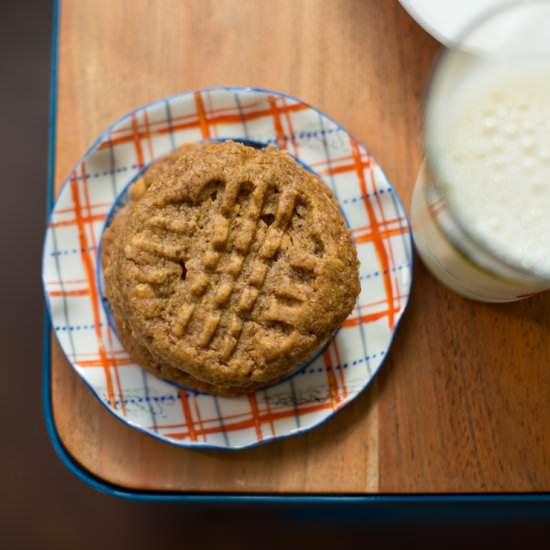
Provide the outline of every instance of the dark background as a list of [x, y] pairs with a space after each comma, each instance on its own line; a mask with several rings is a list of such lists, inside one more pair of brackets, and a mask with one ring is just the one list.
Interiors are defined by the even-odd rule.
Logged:
[[52, 28], [52, 6], [49, 0], [0, 0], [0, 24], [1, 100], [0, 149], [2, 189], [0, 204], [1, 272], [0, 330], [3, 377], [0, 386], [1, 433], [0, 466], [0, 549], [33, 549], [151, 548], [172, 544], [180, 548], [280, 548], [295, 547], [318, 548], [362, 548], [382, 543], [383, 546], [485, 547], [510, 546], [532, 548], [547, 532], [542, 511], [476, 508], [466, 507], [449, 515], [441, 505], [428, 510], [414, 505], [399, 509], [312, 509], [265, 506], [142, 503], [123, 500], [96, 492], [72, 475], [56, 456], [48, 439], [43, 419], [41, 393], [41, 365], [43, 322], [43, 303], [40, 279], [40, 260], [46, 211], [51, 32]]

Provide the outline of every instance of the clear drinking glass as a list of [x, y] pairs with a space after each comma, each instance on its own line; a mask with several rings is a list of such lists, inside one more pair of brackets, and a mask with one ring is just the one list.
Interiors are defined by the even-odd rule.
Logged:
[[515, 301], [550, 288], [550, 0], [526, 0], [506, 4], [482, 16], [467, 29], [457, 43], [443, 54], [434, 71], [425, 106], [424, 136], [426, 159], [413, 192], [411, 218], [416, 247], [425, 264], [448, 287], [469, 298], [491, 302]]

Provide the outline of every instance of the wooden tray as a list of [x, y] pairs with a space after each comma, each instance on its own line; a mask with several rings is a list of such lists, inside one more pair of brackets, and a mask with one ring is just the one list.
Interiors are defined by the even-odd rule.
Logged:
[[[516, 304], [492, 306], [465, 301], [438, 284], [418, 262], [412, 299], [390, 355], [374, 383], [357, 400], [328, 423], [303, 436], [238, 453], [207, 452], [181, 449], [156, 441], [116, 421], [100, 405], [68, 365], [52, 337], [50, 380], [54, 427], [65, 449], [84, 470], [123, 489], [148, 491], [293, 494], [326, 494], [542, 492], [550, 489], [550, 293]], [[253, 85], [281, 90], [306, 100], [336, 119], [369, 148], [407, 204], [421, 159], [419, 134], [423, 91], [440, 47], [409, 18], [397, 1], [361, 0], [281, 0], [275, 3], [252, 0], [116, 0], [60, 0], [55, 169], [56, 190], [95, 137], [121, 114], [152, 100], [186, 90], [213, 85]]]

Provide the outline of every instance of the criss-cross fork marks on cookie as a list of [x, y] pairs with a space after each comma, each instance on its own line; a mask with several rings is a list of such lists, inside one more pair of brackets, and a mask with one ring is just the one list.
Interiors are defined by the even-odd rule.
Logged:
[[[312, 290], [311, 285], [316, 275], [323, 249], [322, 238], [318, 235], [311, 235], [311, 252], [292, 244], [292, 220], [298, 221], [302, 233], [307, 233], [304, 220], [308, 207], [296, 190], [262, 180], [256, 186], [249, 182], [230, 181], [226, 182], [217, 181], [206, 184], [200, 207], [204, 211], [193, 219], [178, 210], [178, 204], [185, 204], [180, 197], [175, 197], [164, 214], [149, 219], [144, 230], [133, 237], [126, 252], [128, 258], [138, 249], [169, 261], [156, 268], [152, 263], [140, 272], [140, 281], [146, 285], [158, 285], [174, 274], [174, 267], [182, 275], [177, 284], [186, 285], [186, 299], [174, 317], [171, 329], [172, 335], [177, 338], [191, 337], [194, 344], [201, 348], [210, 348], [216, 336], [216, 348], [226, 363], [236, 351], [245, 323], [251, 321], [261, 324], [263, 330], [277, 336], [275, 350], [264, 349], [266, 355], [277, 355], [289, 350], [294, 346], [304, 322], [305, 304]], [[208, 243], [197, 258], [187, 257], [178, 245], [178, 238], [198, 235], [202, 216], [208, 220], [203, 233]], [[281, 269], [277, 269], [277, 280], [268, 293], [264, 284], [276, 262]], [[152, 296], [144, 292], [143, 299], [148, 301]], [[261, 307], [254, 309], [261, 296]], [[150, 232], [158, 237], [151, 240]], [[286, 254], [279, 254], [284, 246]]]

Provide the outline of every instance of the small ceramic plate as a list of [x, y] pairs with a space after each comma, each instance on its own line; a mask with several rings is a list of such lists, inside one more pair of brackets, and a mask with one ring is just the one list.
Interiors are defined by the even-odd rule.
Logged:
[[[102, 134], [75, 167], [60, 192], [50, 218], [45, 241], [42, 271], [47, 303], [58, 340], [71, 365], [106, 408], [120, 420], [159, 439], [184, 447], [240, 449], [304, 432], [322, 423], [355, 398], [368, 384], [384, 360], [408, 300], [411, 283], [412, 253], [409, 227], [401, 202], [372, 156], [339, 125], [319, 111], [297, 99], [268, 90], [244, 88], [214, 88], [182, 94], [155, 102], [129, 113]], [[324, 351], [286, 381], [241, 398], [222, 398], [187, 390], [153, 376], [134, 363], [121, 346], [109, 321], [102, 294], [98, 257], [102, 235], [111, 213], [130, 183], [153, 161], [185, 142], [228, 138], [262, 144], [273, 144], [287, 151], [320, 176], [334, 192], [353, 236], [360, 260], [361, 293], [353, 311]]]
[[[455, 43], [465, 29], [478, 18], [484, 14], [511, 3], [510, 0], [467, 0], [455, 1], [429, 0], [399, 0], [401, 4], [416, 22], [441, 43], [449, 46]], [[482, 34], [476, 34], [473, 44], [468, 42], [468, 46], [483, 50], [492, 48], [495, 40], [495, 34], [500, 30], [491, 28]], [[498, 24], [504, 24], [501, 19]]]

